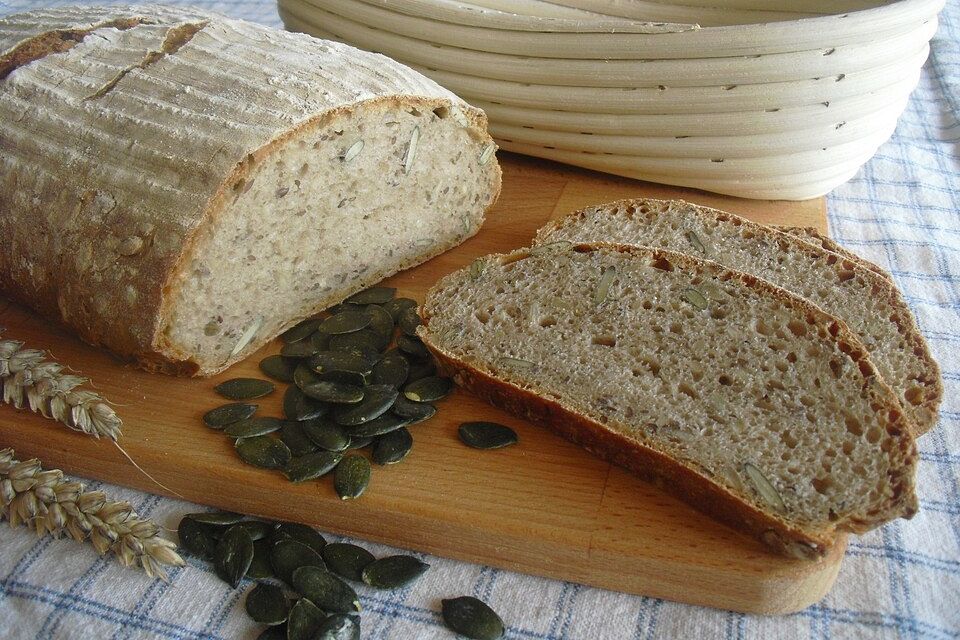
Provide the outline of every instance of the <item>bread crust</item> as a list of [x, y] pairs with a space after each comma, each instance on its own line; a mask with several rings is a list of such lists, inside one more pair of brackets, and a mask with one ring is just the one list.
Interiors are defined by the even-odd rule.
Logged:
[[548, 222], [537, 233], [533, 241], [534, 245], [550, 242], [553, 233], [593, 212], [609, 213], [621, 210], [628, 216], [645, 215], [644, 209], [668, 207], [683, 210], [684, 215], [696, 215], [707, 222], [714, 221], [734, 225], [777, 244], [782, 250], [799, 253], [812, 262], [816, 262], [834, 271], [839, 282], [851, 275], [868, 284], [874, 297], [885, 299], [893, 312], [889, 319], [910, 350], [923, 366], [915, 381], [922, 386], [923, 396], [921, 402], [908, 406], [900, 401], [900, 405], [909, 415], [913, 433], [920, 436], [935, 427], [944, 391], [939, 365], [933, 357], [909, 307], [891, 279], [864, 264], [862, 260], [851, 260], [795, 235], [770, 226], [759, 224], [732, 213], [679, 200], [669, 201], [643, 198], [620, 200], [575, 211]]
[[[0, 288], [3, 292], [74, 329], [85, 342], [107, 348], [149, 370], [185, 375], [212, 375], [245, 356], [273, 336], [262, 335], [224, 363], [197, 362], [185, 345], [174, 345], [164, 331], [171, 316], [170, 303], [202, 231], [227, 211], [232, 187], [250, 175], [284, 143], [357, 111], [375, 108], [458, 108], [465, 117], [470, 138], [478, 144], [494, 144], [486, 131], [486, 115], [428, 79], [391, 60], [342, 45], [191, 10], [135, 7], [77, 8], [37, 11], [0, 18], [0, 64], [9, 67], [7, 79], [0, 80], [0, 129], [11, 153], [0, 161], [4, 175], [0, 191]], [[132, 89], [92, 100], [96, 86], [108, 89], [121, 75], [105, 64], [106, 76], [88, 76], [79, 45], [142, 78], [138, 46], [152, 52], [172, 50], [146, 65], [162, 72], [195, 68], [199, 75], [223, 61], [224, 68], [251, 67], [250, 78], [221, 77], [230, 100], [202, 90], [185, 91], [182, 84], [150, 81], [149, 91], [168, 91], [139, 104]], [[63, 152], [38, 163], [52, 130], [44, 114], [20, 122], [21, 103], [45, 97], [63, 73], [63, 91], [77, 93], [50, 108], [59, 112], [59, 121], [90, 117], [90, 131], [63, 133]], [[500, 169], [492, 159], [484, 170], [489, 200], [478, 210], [471, 234], [500, 191]], [[378, 270], [316, 305], [315, 312], [398, 270]], [[263, 52], [265, 60], [244, 58], [217, 44], [237, 41]], [[425, 248], [419, 256], [398, 268], [410, 267], [452, 247], [449, 243]], [[287, 60], [297, 60], [289, 75], [302, 84], [283, 92]], [[173, 40], [185, 26], [197, 52]], [[139, 248], [129, 252], [124, 242], [139, 243]], [[130, 172], [141, 172], [138, 181], [124, 177]], [[136, 59], [119, 58], [133, 50]], [[30, 107], [36, 114], [49, 105]], [[119, 41], [130, 46], [108, 48]]]
[[[864, 347], [842, 321], [829, 315], [808, 301], [754, 276], [724, 268], [718, 264], [671, 251], [638, 246], [591, 243], [574, 245], [576, 251], [616, 250], [623, 253], [661, 258], [687, 269], [708, 271], [722, 279], [732, 279], [774, 298], [804, 314], [813, 314], [857, 365], [872, 399], [889, 419], [887, 433], [896, 442], [897, 451], [890, 453], [903, 463], [890, 469], [894, 495], [888, 504], [877, 507], [863, 517], [850, 517], [815, 530], [794, 525], [775, 515], [761, 510], [712, 480], [702, 472], [636, 439], [630, 438], [591, 418], [563, 406], [561, 402], [497, 377], [495, 372], [485, 370], [450, 353], [430, 330], [431, 299], [461, 272], [448, 275], [431, 289], [421, 310], [424, 323], [417, 332], [439, 362], [442, 370], [453, 376], [457, 383], [487, 401], [522, 418], [549, 428], [606, 460], [623, 467], [666, 490], [701, 511], [759, 540], [778, 553], [804, 559], [816, 559], [826, 554], [841, 531], [862, 533], [896, 517], [911, 518], [918, 509], [915, 491], [916, 446], [910, 427], [892, 392], [880, 378]], [[527, 249], [496, 257], [507, 263], [527, 257]]]
[[881, 267], [849, 250], [822, 233], [818, 229], [811, 227], [777, 226], [772, 227], [777, 230], [795, 236], [845, 258], [871, 271], [893, 283], [891, 275]]

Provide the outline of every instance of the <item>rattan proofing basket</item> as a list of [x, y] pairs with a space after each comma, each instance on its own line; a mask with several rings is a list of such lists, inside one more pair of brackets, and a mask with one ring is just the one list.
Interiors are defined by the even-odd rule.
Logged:
[[488, 113], [492, 133], [504, 149], [644, 180], [692, 187], [748, 198], [803, 199], [821, 196], [852, 177], [890, 136], [920, 75], [944, 0], [903, 0], [885, 4], [862, 0], [798, 0], [786, 11], [768, 0], [709, 0], [711, 7], [696, 6], [701, 0], [646, 1], [640, 0], [471, 0], [279, 0], [280, 15], [288, 28], [384, 53], [421, 71]]

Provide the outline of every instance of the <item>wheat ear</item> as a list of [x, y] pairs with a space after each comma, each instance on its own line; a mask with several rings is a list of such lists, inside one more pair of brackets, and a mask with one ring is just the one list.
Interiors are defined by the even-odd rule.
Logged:
[[76, 388], [89, 381], [83, 377], [64, 372], [64, 367], [58, 363], [45, 360], [46, 352], [35, 349], [26, 349], [21, 341], [0, 339], [0, 380], [2, 384], [3, 401], [19, 409], [28, 406], [33, 411], [60, 422], [72, 429], [84, 432], [95, 437], [105, 436], [116, 441], [121, 433], [122, 420], [100, 395], [94, 392]]
[[40, 460], [17, 461], [13, 449], [0, 449], [0, 520], [7, 519], [11, 526], [26, 525], [34, 528], [39, 536], [49, 534], [59, 538], [64, 532], [77, 541], [88, 540], [101, 556], [112, 551], [123, 566], [140, 566], [148, 576], [169, 579], [163, 565], [179, 567], [184, 565], [184, 561], [178, 554], [174, 543], [159, 536], [160, 527], [150, 520], [141, 519], [128, 502], [110, 501], [102, 491], [85, 491], [82, 483], [65, 480], [61, 470], [42, 470]]

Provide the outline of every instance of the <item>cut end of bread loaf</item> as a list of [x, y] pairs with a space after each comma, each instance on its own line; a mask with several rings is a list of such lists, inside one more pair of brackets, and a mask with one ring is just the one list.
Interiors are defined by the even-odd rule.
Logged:
[[652, 479], [702, 509], [794, 556], [812, 558], [825, 552], [839, 531], [863, 532], [896, 517], [910, 517], [917, 508], [914, 486], [916, 450], [907, 422], [889, 388], [882, 383], [860, 342], [842, 323], [806, 301], [756, 278], [673, 252], [613, 245], [573, 245], [564, 242], [478, 260], [472, 267], [447, 276], [427, 296], [420, 335], [463, 385], [506, 409], [549, 426], [600, 455]]
[[935, 426], [943, 393], [939, 370], [908, 306], [890, 278], [875, 273], [871, 268], [789, 233], [784, 233], [726, 212], [677, 200], [633, 199], [589, 207], [558, 219], [541, 229], [534, 242], [545, 243], [561, 240], [577, 242], [613, 242], [656, 247], [691, 254], [764, 279], [810, 301], [846, 322], [871, 353], [871, 358], [896, 395], [917, 436]]
[[448, 100], [413, 97], [386, 99], [341, 109], [305, 125], [251, 157], [222, 187], [209, 224], [198, 232], [185, 256], [179, 278], [171, 283], [163, 336], [171, 352], [189, 355], [198, 375], [214, 374], [242, 358], [293, 324], [396, 272], [425, 261], [475, 235], [498, 192], [499, 175], [490, 140], [482, 126], [482, 113]]

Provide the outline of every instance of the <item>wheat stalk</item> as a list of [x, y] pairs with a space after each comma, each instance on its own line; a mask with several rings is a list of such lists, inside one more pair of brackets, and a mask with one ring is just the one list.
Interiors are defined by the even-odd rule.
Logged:
[[82, 483], [65, 480], [61, 470], [42, 470], [40, 460], [17, 461], [13, 449], [0, 449], [0, 520], [7, 519], [11, 526], [26, 525], [34, 528], [38, 535], [50, 534], [58, 538], [65, 532], [76, 541], [88, 539], [101, 556], [111, 550], [123, 566], [140, 566], [148, 576], [168, 580], [163, 565], [182, 567], [185, 561], [177, 554], [175, 543], [158, 536], [160, 527], [150, 520], [141, 519], [128, 502], [110, 501], [102, 491], [85, 491]]
[[75, 430], [81, 431], [95, 437], [105, 436], [115, 441], [120, 435], [121, 419], [98, 393], [76, 388], [88, 381], [85, 377], [64, 373], [64, 367], [58, 363], [45, 360], [46, 352], [35, 349], [24, 349], [24, 342], [0, 338], [0, 378], [4, 402], [19, 409], [28, 406], [33, 411], [60, 422]]

